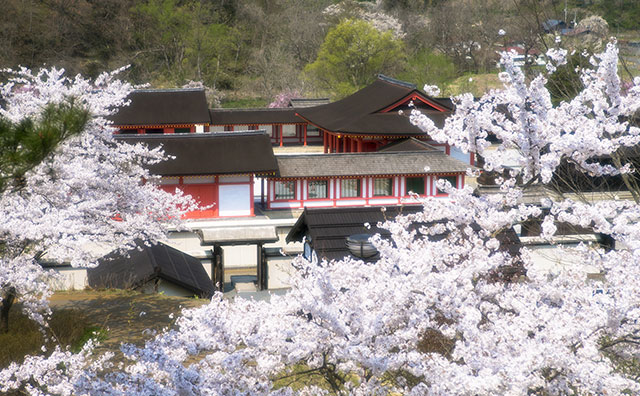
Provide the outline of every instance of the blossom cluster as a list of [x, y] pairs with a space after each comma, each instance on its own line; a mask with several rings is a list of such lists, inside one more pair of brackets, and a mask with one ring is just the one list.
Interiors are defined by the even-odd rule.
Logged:
[[161, 149], [151, 150], [142, 145], [131, 145], [114, 140], [108, 117], [121, 106], [125, 105], [131, 86], [114, 78], [119, 71], [103, 74], [93, 81], [79, 76], [69, 79], [61, 69], [44, 69], [35, 74], [24, 68], [17, 71], [7, 71], [10, 76], [8, 82], [0, 86], [3, 103], [0, 116], [16, 123], [26, 118], [37, 121], [45, 107], [50, 104], [72, 101], [76, 105], [88, 110], [91, 116], [83, 132], [62, 142], [55, 152], [26, 174], [23, 188], [0, 191], [0, 241], [2, 248], [0, 259], [0, 301], [10, 295], [20, 298], [25, 311], [31, 316], [38, 317], [38, 312], [46, 311], [46, 296], [50, 293], [47, 281], [51, 276], [35, 261], [66, 262], [74, 266], [91, 266], [98, 258], [113, 249], [126, 250], [135, 246], [135, 240], [155, 241], [163, 237], [169, 227], [179, 226], [181, 213], [196, 206], [190, 197], [170, 195], [156, 187], [146, 165], [166, 159]]

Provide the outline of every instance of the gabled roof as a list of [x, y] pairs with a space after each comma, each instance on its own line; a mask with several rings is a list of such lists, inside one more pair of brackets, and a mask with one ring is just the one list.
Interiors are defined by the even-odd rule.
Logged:
[[398, 110], [408, 110], [408, 101], [413, 101], [416, 106], [440, 125], [444, 124], [444, 119], [450, 114], [451, 108], [448, 103], [444, 103], [428, 96], [411, 85], [381, 76], [374, 83], [343, 99], [335, 102], [320, 106], [298, 109], [297, 114], [309, 122], [323, 129], [334, 132], [356, 135], [421, 136], [425, 133], [409, 122], [408, 114], [399, 114]]
[[210, 124], [210, 118], [204, 89], [174, 89], [172, 90], [135, 90], [126, 98], [130, 100], [129, 106], [122, 107], [111, 118], [115, 126], [176, 125], [195, 124]]
[[210, 117], [212, 125], [248, 125], [271, 124], [303, 123], [303, 120], [296, 116], [296, 111], [292, 108], [261, 108], [253, 109], [243, 108], [241, 109], [209, 109]]
[[128, 135], [124, 134], [114, 135], [115, 139], [131, 144], [144, 143], [153, 148], [162, 145], [165, 154], [176, 157], [148, 167], [153, 174], [168, 176], [209, 175], [234, 174], [269, 174], [277, 172], [277, 163], [274, 156], [269, 136], [264, 131], [247, 131], [247, 132], [213, 133], [155, 134]]
[[472, 166], [449, 156], [440, 150], [433, 151], [385, 152], [318, 154], [282, 155], [276, 156], [279, 170], [278, 176], [284, 178], [307, 177], [373, 176], [390, 175], [429, 174], [448, 174], [463, 173]]
[[136, 245], [143, 250], [135, 249], [127, 253], [130, 255], [112, 253], [99, 260], [99, 265], [95, 268], [88, 269], [87, 273], [89, 285], [95, 288], [135, 288], [143, 285], [158, 278], [175, 284], [184, 288], [203, 298], [210, 298], [215, 292], [214, 285], [202, 265], [200, 260], [162, 243], [150, 246], [146, 246], [140, 242]]
[[[399, 215], [405, 215], [418, 213], [424, 208], [420, 205], [405, 205], [407, 206], [371, 207], [314, 208], [305, 208], [302, 214], [292, 228], [286, 238], [286, 242], [302, 241], [305, 236], [310, 237], [310, 241], [319, 259], [338, 260], [350, 255], [345, 241], [348, 236], [359, 234], [366, 234], [370, 235], [379, 234], [384, 238], [391, 234], [386, 230], [378, 228], [375, 224], [389, 220], [393, 220]], [[518, 255], [522, 244], [512, 227], [500, 232], [495, 236], [500, 243], [500, 250], [507, 252], [514, 257]], [[428, 236], [430, 240], [440, 240], [445, 234]], [[477, 231], [481, 227], [474, 222], [470, 227]], [[503, 268], [505, 276], [511, 273], [507, 267]], [[370, 228], [364, 227], [365, 222], [369, 224]], [[423, 235], [420, 231], [416, 229], [418, 235]], [[414, 224], [415, 227], [421, 224]]]
[[[422, 210], [422, 205], [411, 205], [409, 206], [372, 207], [342, 208], [306, 208], [286, 237], [286, 242], [301, 241], [304, 236], [310, 236], [311, 242], [319, 259], [338, 260], [350, 255], [346, 242], [346, 237], [357, 234], [380, 234], [384, 236], [390, 235], [388, 231], [377, 227], [376, 223], [394, 219], [398, 214], [413, 214]], [[370, 229], [364, 227], [365, 222], [370, 224]]]

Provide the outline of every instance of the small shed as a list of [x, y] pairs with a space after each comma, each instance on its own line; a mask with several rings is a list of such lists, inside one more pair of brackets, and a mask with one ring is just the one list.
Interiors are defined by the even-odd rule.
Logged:
[[[422, 205], [409, 205], [405, 206], [390, 206], [383, 209], [379, 207], [347, 208], [332, 208], [328, 209], [306, 208], [286, 237], [286, 242], [305, 240], [304, 258], [311, 259], [314, 252], [318, 259], [339, 260], [348, 256], [357, 258], [347, 246], [347, 238], [354, 236], [356, 240], [367, 235], [380, 234], [383, 238], [391, 235], [388, 231], [377, 227], [377, 223], [395, 219], [399, 215], [414, 214], [423, 210]], [[507, 252], [513, 257], [518, 257], [522, 243], [512, 227], [502, 231], [495, 236], [500, 243], [500, 250]], [[496, 280], [509, 281], [516, 277], [525, 274], [525, 269], [517, 259], [514, 265], [502, 267], [493, 274]], [[437, 240], [443, 238], [445, 234], [427, 236], [431, 240]], [[361, 257], [369, 261], [376, 261], [379, 256]], [[470, 226], [475, 230], [479, 230], [480, 226], [474, 223]], [[366, 222], [371, 227], [364, 227]], [[420, 223], [413, 226], [419, 227]]]
[[200, 261], [193, 257], [163, 243], [147, 246], [138, 241], [137, 248], [125, 253], [111, 253], [100, 260], [97, 267], [89, 269], [87, 274], [89, 286], [95, 288], [135, 289], [147, 292], [163, 292], [167, 295], [190, 296], [196, 296], [202, 298], [211, 298], [215, 291], [213, 283]]
[[[286, 242], [302, 241], [305, 237], [304, 256], [310, 260], [313, 251], [317, 255], [318, 259], [339, 260], [352, 254], [346, 244], [348, 236], [364, 234], [372, 235], [376, 234], [389, 235], [388, 231], [376, 227], [377, 223], [393, 219], [400, 214], [413, 214], [422, 210], [422, 205], [412, 205], [410, 206], [392, 206], [384, 208], [379, 207], [337, 208], [306, 208], [286, 237]], [[365, 223], [369, 224], [370, 228], [365, 227]]]

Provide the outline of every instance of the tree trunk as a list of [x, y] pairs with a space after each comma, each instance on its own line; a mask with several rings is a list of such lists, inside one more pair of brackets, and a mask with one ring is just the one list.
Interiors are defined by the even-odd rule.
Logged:
[[15, 288], [12, 287], [3, 292], [3, 296], [2, 301], [0, 308], [0, 334], [8, 333], [9, 327], [9, 313], [15, 299]]

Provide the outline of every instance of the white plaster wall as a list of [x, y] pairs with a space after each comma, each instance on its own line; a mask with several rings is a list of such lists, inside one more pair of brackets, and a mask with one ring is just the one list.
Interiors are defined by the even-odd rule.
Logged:
[[83, 268], [76, 268], [68, 266], [63, 267], [57, 267], [53, 269], [60, 275], [57, 279], [53, 279], [48, 283], [53, 290], [83, 290], [88, 286], [87, 269]]
[[396, 204], [398, 203], [398, 199], [369, 199], [369, 204], [373, 205], [392, 204]]
[[304, 206], [307, 207], [324, 207], [333, 206], [333, 201], [329, 200], [323, 200], [321, 201], [308, 201], [304, 202]]
[[284, 257], [280, 258], [276, 257], [270, 257], [268, 261], [268, 289], [277, 289], [288, 288], [291, 286], [289, 282], [291, 275], [295, 270], [291, 264], [292, 259], [289, 257]]
[[195, 296], [193, 292], [167, 281], [161, 280], [158, 286], [158, 292], [168, 296], [191, 297]]
[[163, 241], [164, 243], [194, 257], [198, 258], [202, 260], [211, 256], [211, 246], [202, 246], [198, 235], [193, 232], [170, 232], [167, 239]]
[[271, 135], [273, 130], [273, 129], [272, 125], [259, 125], [258, 129], [260, 130], [264, 130], [269, 135]]
[[[194, 293], [182, 287], [165, 280], [160, 279], [157, 287], [157, 292], [168, 296], [189, 297], [193, 297]], [[143, 293], [151, 294], [156, 292], [155, 281], [148, 282], [137, 290]]]
[[222, 247], [224, 254], [224, 262], [225, 268], [232, 268], [255, 267], [257, 264], [257, 249], [256, 245], [239, 245], [237, 246], [224, 246]]
[[212, 278], [212, 261], [210, 260], [201, 260], [203, 267], [205, 270], [207, 274], [210, 279]]
[[295, 137], [296, 135], [296, 125], [287, 124], [282, 126], [283, 130], [283, 136], [288, 137]]
[[250, 194], [250, 185], [229, 185], [219, 184], [219, 216], [249, 216], [251, 213], [251, 202], [252, 198]]
[[343, 200], [337, 200], [336, 203], [337, 206], [347, 206], [362, 205], [366, 205], [366, 200], [362, 199], [363, 200], [355, 199], [345, 199]]
[[571, 267], [583, 266], [586, 271], [592, 273], [597, 273], [598, 271], [595, 267], [585, 266], [583, 262], [578, 256], [568, 253], [568, 251], [557, 245], [530, 245], [526, 247], [531, 251], [531, 255], [533, 262], [533, 267], [538, 270], [546, 272], [552, 272]]

